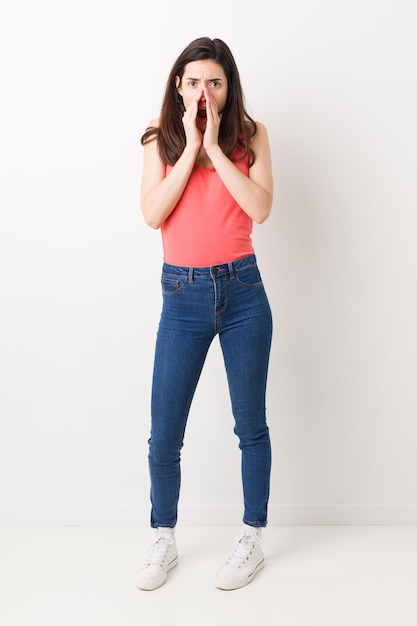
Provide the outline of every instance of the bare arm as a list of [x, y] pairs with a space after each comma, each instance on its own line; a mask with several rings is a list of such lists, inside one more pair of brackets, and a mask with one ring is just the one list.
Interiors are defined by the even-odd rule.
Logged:
[[[141, 206], [145, 221], [150, 226], [157, 230], [173, 210], [182, 194], [187, 183], [195, 162], [200, 147], [186, 146], [182, 154], [173, 167], [169, 175], [165, 176], [166, 167], [159, 155], [157, 141], [153, 139], [145, 144], [141, 189]], [[157, 126], [159, 120], [154, 120], [150, 126]]]
[[218, 143], [218, 134], [221, 118], [218, 113], [216, 104], [206, 91], [207, 109], [207, 124], [203, 141], [203, 145], [215, 169], [230, 193], [242, 209], [257, 223], [261, 223], [269, 217], [272, 205], [273, 193], [273, 185], [271, 157], [268, 135], [264, 125], [257, 121], [257, 132], [252, 141], [251, 147], [255, 155], [255, 162], [249, 170], [248, 177], [235, 167], [222, 151]]
[[[159, 228], [174, 209], [184, 190], [193, 168], [199, 151], [202, 145], [202, 134], [196, 126], [196, 119], [198, 108], [198, 102], [201, 96], [201, 92], [197, 92], [194, 98], [185, 112], [182, 120], [186, 137], [186, 145], [183, 152], [174, 165], [168, 176], [165, 176], [166, 167], [159, 155], [157, 140], [152, 140], [144, 145], [144, 159], [141, 192], [141, 205], [146, 223], [155, 229]], [[153, 120], [150, 126], [158, 126], [160, 120]]]
[[249, 177], [245, 176], [226, 156], [217, 145], [207, 152], [215, 169], [230, 193], [242, 209], [258, 224], [262, 223], [269, 217], [272, 205], [273, 193], [273, 184], [270, 148], [266, 129], [261, 123], [257, 122], [258, 130], [252, 142], [252, 148], [256, 158], [254, 164], [249, 170]]

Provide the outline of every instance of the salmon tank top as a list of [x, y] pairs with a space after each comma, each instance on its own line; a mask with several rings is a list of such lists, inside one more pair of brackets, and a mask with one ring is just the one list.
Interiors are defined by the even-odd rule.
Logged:
[[[195, 164], [185, 189], [175, 208], [161, 226], [164, 260], [168, 264], [181, 266], [204, 267], [226, 263], [254, 253], [252, 242], [252, 220], [235, 201], [221, 180], [214, 168], [205, 167]], [[248, 157], [242, 160], [234, 161], [234, 165], [248, 177], [249, 171]], [[166, 176], [174, 166], [166, 165]]]

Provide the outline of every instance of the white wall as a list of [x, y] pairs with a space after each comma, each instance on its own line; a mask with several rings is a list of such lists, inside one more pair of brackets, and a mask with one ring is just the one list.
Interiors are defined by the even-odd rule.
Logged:
[[[0, 523], [147, 524], [149, 516], [147, 458], [150, 384], [155, 333], [160, 309], [161, 236], [144, 225], [138, 208], [142, 151], [138, 140], [150, 118], [158, 114], [166, 78], [176, 56], [189, 41], [201, 35], [225, 38], [237, 58], [250, 112], [268, 126], [273, 154], [276, 193], [271, 220], [255, 228], [254, 241], [274, 313], [275, 329], [268, 395], [268, 407], [274, 454], [270, 523], [417, 523], [416, 271], [416, 189], [417, 104], [415, 10], [412, 0], [369, 0], [338, 2], [311, 0], [246, 3], [210, 2], [210, 11], [188, 0], [151, 6], [133, 0], [9, 1], [1, 16], [1, 222], [0, 227], [1, 355]], [[220, 351], [215, 343], [208, 359], [191, 413], [183, 457], [182, 523], [241, 523], [239, 459]]]

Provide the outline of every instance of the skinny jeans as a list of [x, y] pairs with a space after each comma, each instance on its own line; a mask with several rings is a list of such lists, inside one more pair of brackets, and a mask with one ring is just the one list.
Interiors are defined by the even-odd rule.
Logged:
[[188, 416], [195, 391], [209, 348], [215, 336], [219, 336], [227, 377], [235, 425], [234, 431], [239, 441], [244, 507], [243, 522], [254, 527], [266, 527], [271, 471], [271, 446], [265, 404], [268, 366], [272, 335], [272, 315], [254, 254], [232, 262], [208, 267], [186, 267], [163, 264], [161, 280], [163, 304], [156, 342], [151, 401], [151, 432], [149, 440], [149, 465], [151, 484], [151, 527], [176, 527], [181, 479], [180, 459]]

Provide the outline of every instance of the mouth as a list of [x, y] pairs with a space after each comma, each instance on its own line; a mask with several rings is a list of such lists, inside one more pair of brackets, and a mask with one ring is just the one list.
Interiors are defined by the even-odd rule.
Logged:
[[206, 120], [207, 118], [207, 113], [205, 108], [199, 108], [198, 111], [198, 117], [203, 120]]

